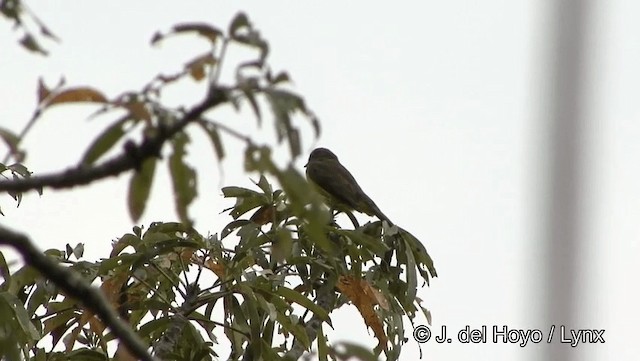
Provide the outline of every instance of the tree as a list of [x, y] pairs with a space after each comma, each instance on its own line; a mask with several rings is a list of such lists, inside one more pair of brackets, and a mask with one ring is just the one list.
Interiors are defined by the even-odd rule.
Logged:
[[[220, 329], [231, 345], [230, 359], [298, 359], [315, 344], [320, 358], [345, 359], [351, 355], [373, 359], [383, 351], [388, 359], [396, 360], [406, 339], [402, 317], [415, 318], [418, 310], [431, 319], [416, 293], [419, 275], [426, 283], [437, 273], [423, 244], [404, 229], [378, 221], [349, 227], [341, 226], [292, 163], [282, 168], [273, 161], [270, 146], [259, 144], [251, 137], [214, 119], [213, 114], [224, 104], [251, 109], [259, 123], [272, 121], [279, 143], [287, 142], [292, 160], [301, 155], [300, 119], [307, 119], [317, 138], [320, 124], [302, 98], [285, 86], [290, 79], [286, 72], [273, 72], [268, 62], [269, 45], [242, 12], [232, 20], [226, 31], [205, 23], [177, 24], [170, 32], [153, 35], [153, 45], [175, 35], [200, 36], [207, 40], [210, 49], [186, 62], [184, 68], [171, 76], [159, 75], [138, 91], [128, 91], [110, 99], [95, 87], [38, 84], [39, 104], [22, 132], [0, 128], [0, 135], [9, 151], [0, 168], [0, 188], [19, 204], [24, 192], [88, 185], [115, 174], [131, 174], [127, 204], [131, 219], [136, 223], [144, 212], [159, 163], [166, 160], [171, 176], [177, 221], [137, 226], [113, 242], [111, 255], [99, 261], [83, 260], [83, 244], [39, 252], [26, 235], [0, 226], [0, 243], [16, 248], [27, 265], [13, 272], [0, 252], [0, 267], [4, 280], [0, 288], [0, 340], [0, 347], [7, 359], [135, 359], [206, 360], [225, 355], [215, 334]], [[28, 169], [21, 141], [45, 112], [53, 106], [91, 102], [100, 107], [94, 116], [123, 112], [84, 152], [78, 165], [50, 175], [33, 175]], [[259, 175], [254, 188], [223, 187], [223, 195], [236, 201], [227, 211], [232, 220], [218, 233], [207, 237], [194, 228], [188, 207], [197, 196], [197, 172], [185, 159], [192, 132], [200, 130], [209, 137], [217, 160], [225, 158], [225, 138], [236, 138], [245, 144], [244, 165], [247, 172]], [[323, 330], [331, 326], [330, 312], [348, 303], [354, 304], [379, 342], [373, 353], [355, 345], [328, 342]], [[189, 79], [208, 84], [202, 101], [173, 109], [163, 102], [162, 90]], [[237, 64], [234, 84], [224, 84], [219, 80], [229, 46], [249, 47], [255, 56]], [[17, 0], [1, 2], [2, 14], [20, 24], [25, 9]], [[30, 50], [42, 49], [34, 35], [27, 33], [21, 44]], [[381, 256], [393, 250], [395, 259], [386, 265]], [[41, 33], [48, 37], [51, 32], [42, 25]], [[40, 342], [47, 336], [54, 347]], [[106, 157], [120, 147], [119, 156]], [[265, 107], [273, 117], [265, 117]]]

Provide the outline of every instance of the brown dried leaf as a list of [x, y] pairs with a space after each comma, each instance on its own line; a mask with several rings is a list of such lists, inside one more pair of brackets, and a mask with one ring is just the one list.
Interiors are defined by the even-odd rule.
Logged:
[[205, 78], [206, 74], [205, 70], [205, 66], [209, 65], [211, 66], [215, 65], [216, 61], [215, 57], [210, 53], [205, 54], [195, 58], [186, 64], [185, 63], [185, 68], [189, 73], [194, 80], [199, 81]]
[[371, 297], [367, 295], [365, 290], [371, 287], [365, 280], [351, 276], [340, 276], [340, 277], [336, 286], [342, 293], [348, 297], [351, 302], [355, 305], [361, 314], [367, 326], [368, 326], [373, 330], [376, 337], [379, 341], [377, 348], [383, 349], [387, 348], [388, 339], [384, 331], [382, 323], [378, 317], [374, 310], [374, 303]]
[[191, 263], [194, 258], [193, 258], [196, 251], [196, 249], [192, 248], [184, 248], [180, 254], [181, 259], [185, 262]]
[[68, 103], [83, 102], [88, 102], [107, 103], [108, 101], [106, 97], [99, 91], [89, 87], [80, 87], [76, 88], [71, 88], [60, 92], [54, 95], [52, 99], [46, 103], [46, 108], [56, 104]]
[[205, 263], [205, 267], [206, 267], [212, 271], [220, 278], [224, 278], [225, 272], [225, 267], [223, 264], [217, 263], [211, 260], [207, 260]]
[[259, 208], [250, 218], [250, 220], [259, 225], [264, 225], [273, 221], [276, 210], [274, 206], [269, 204], [270, 205], [265, 205]]
[[135, 101], [124, 105], [125, 108], [128, 109], [133, 119], [141, 119], [146, 121], [150, 121], [151, 119], [151, 115], [147, 109], [146, 105], [144, 103]]
[[120, 291], [124, 283], [127, 279], [127, 274], [119, 274], [108, 279], [103, 282], [100, 288], [106, 297], [113, 306], [117, 309], [120, 307], [119, 301], [120, 297]]

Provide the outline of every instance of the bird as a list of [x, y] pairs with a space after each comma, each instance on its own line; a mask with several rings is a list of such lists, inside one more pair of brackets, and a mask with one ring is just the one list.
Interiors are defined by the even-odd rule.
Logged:
[[391, 221], [380, 209], [375, 203], [362, 189], [357, 182], [352, 174], [342, 165], [335, 154], [327, 148], [316, 148], [310, 154], [308, 162], [305, 166], [307, 179], [319, 192], [326, 200], [328, 205], [332, 208], [339, 211], [357, 211], [371, 216], [375, 216], [382, 221], [386, 221], [390, 226], [394, 226]]

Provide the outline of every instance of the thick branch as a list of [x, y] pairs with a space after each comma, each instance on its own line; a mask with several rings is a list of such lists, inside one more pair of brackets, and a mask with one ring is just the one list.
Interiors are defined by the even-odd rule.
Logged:
[[135, 355], [138, 359], [151, 361], [155, 359], [147, 351], [147, 347], [127, 324], [120, 319], [100, 290], [92, 286], [73, 271], [60, 266], [37, 249], [25, 235], [17, 233], [0, 226], [0, 245], [8, 245], [13, 247], [20, 253], [27, 264], [35, 268], [45, 277], [53, 282], [66, 294], [74, 298], [84, 305], [87, 309], [99, 316], [102, 321], [110, 328], [115, 336], [127, 347], [131, 354]]
[[58, 189], [63, 188], [70, 188], [75, 186], [88, 184], [96, 180], [117, 175], [131, 169], [137, 168], [146, 159], [158, 155], [163, 144], [181, 130], [189, 123], [198, 119], [209, 109], [223, 103], [226, 99], [226, 91], [219, 89], [210, 94], [205, 100], [188, 111], [181, 120], [152, 136], [144, 139], [142, 143], [138, 145], [131, 144], [126, 146], [122, 154], [97, 166], [89, 167], [81, 165], [70, 168], [64, 171], [46, 175], [0, 182], [0, 191], [8, 191], [21, 192], [49, 187]]

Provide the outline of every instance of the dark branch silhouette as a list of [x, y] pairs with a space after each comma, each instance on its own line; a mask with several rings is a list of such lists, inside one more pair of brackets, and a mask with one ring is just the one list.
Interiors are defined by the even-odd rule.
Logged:
[[126, 143], [122, 154], [97, 166], [89, 167], [81, 165], [51, 174], [20, 179], [0, 181], [0, 191], [22, 192], [39, 189], [46, 187], [58, 189], [69, 188], [80, 185], [85, 185], [100, 179], [121, 174], [126, 171], [139, 168], [145, 159], [159, 155], [162, 145], [191, 122], [198, 120], [206, 111], [226, 101], [226, 90], [219, 88], [212, 91], [206, 99], [186, 112], [181, 120], [172, 125], [165, 128], [159, 128], [159, 132], [155, 136], [147, 137], [138, 146], [132, 142]]
[[155, 360], [147, 351], [147, 347], [127, 323], [121, 320], [101, 291], [91, 285], [79, 276], [76, 272], [60, 266], [33, 245], [29, 238], [24, 235], [0, 226], [0, 245], [7, 245], [16, 249], [22, 256], [25, 262], [39, 271], [42, 275], [56, 284], [65, 293], [74, 298], [92, 312], [99, 316], [102, 321], [111, 329], [113, 333], [127, 348], [131, 354], [135, 355], [138, 359], [151, 361]]

